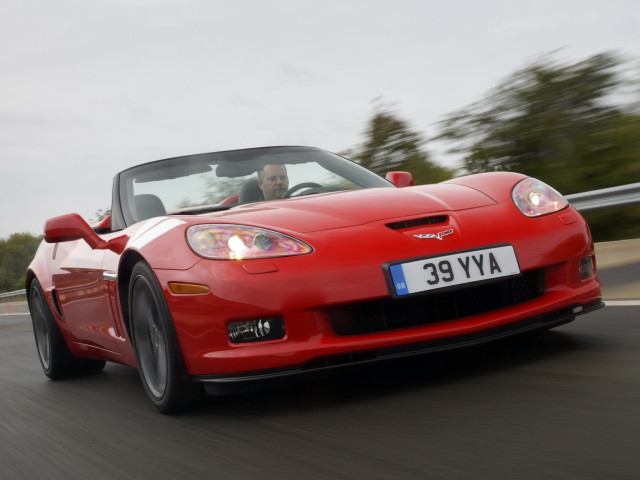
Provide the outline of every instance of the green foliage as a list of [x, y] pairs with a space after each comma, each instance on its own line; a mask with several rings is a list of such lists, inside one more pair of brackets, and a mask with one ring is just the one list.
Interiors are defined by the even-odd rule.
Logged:
[[96, 213], [97, 222], [101, 221], [105, 218], [111, 214], [111, 209], [107, 208], [105, 209], [99, 209]]
[[387, 172], [399, 170], [412, 172], [416, 184], [436, 183], [453, 177], [453, 171], [438, 165], [430, 160], [428, 154], [422, 147], [425, 142], [420, 134], [410, 128], [407, 122], [385, 108], [376, 111], [367, 126], [364, 143], [344, 155], [383, 177]]
[[536, 177], [551, 184], [565, 195], [638, 181], [640, 177], [640, 116], [632, 108], [615, 105], [614, 99], [627, 99], [621, 94], [625, 85], [620, 75], [622, 63], [615, 55], [603, 53], [573, 64], [560, 64], [547, 57], [515, 73], [482, 100], [447, 117], [441, 124], [440, 139], [452, 140], [456, 146], [451, 151], [465, 154], [464, 167], [468, 173], [506, 170], [519, 172]]
[[41, 241], [41, 237], [36, 237], [27, 233], [14, 233], [6, 240], [0, 238], [0, 292], [4, 292], [20, 290], [25, 288], [25, 272], [35, 253]]

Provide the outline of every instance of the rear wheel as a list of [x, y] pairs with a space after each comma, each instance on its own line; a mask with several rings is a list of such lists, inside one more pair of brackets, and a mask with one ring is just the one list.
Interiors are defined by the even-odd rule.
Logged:
[[147, 395], [158, 410], [165, 413], [173, 412], [185, 407], [193, 398], [197, 391], [197, 385], [189, 381], [182, 355], [166, 301], [154, 274], [149, 266], [143, 262], [139, 262], [133, 267], [129, 290], [129, 302], [131, 329], [140, 376]]
[[41, 365], [45, 374], [50, 378], [56, 380], [76, 374], [97, 372], [104, 368], [106, 362], [99, 360], [77, 358], [70, 351], [48, 306], [46, 298], [38, 281], [34, 280], [31, 284], [29, 293], [30, 309], [36, 345]]

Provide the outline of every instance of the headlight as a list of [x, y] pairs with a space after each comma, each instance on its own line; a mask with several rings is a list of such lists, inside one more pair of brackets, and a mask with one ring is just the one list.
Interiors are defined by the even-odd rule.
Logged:
[[193, 225], [187, 229], [186, 234], [188, 244], [195, 253], [205, 258], [222, 260], [268, 258], [307, 254], [313, 251], [311, 247], [303, 242], [292, 237], [273, 231], [249, 226], [222, 224]]
[[567, 200], [558, 192], [553, 188], [538, 180], [533, 178], [528, 178], [519, 182], [514, 188], [512, 192], [512, 198], [515, 204], [522, 213], [529, 217], [535, 217], [555, 212], [566, 208], [569, 204]]

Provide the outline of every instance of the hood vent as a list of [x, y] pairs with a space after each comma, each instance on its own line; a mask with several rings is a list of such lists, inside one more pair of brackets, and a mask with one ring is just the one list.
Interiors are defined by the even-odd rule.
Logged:
[[449, 216], [445, 215], [441, 215], [437, 216], [434, 216], [402, 221], [394, 222], [386, 224], [387, 227], [396, 230], [400, 230], [418, 227], [421, 226], [438, 224], [447, 222]]

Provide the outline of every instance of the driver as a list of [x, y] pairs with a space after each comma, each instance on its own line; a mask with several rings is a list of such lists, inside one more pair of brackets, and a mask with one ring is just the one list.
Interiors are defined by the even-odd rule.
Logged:
[[284, 165], [276, 164], [266, 164], [262, 169], [258, 171], [258, 187], [262, 190], [265, 200], [281, 199], [289, 188], [289, 181], [286, 168]]

